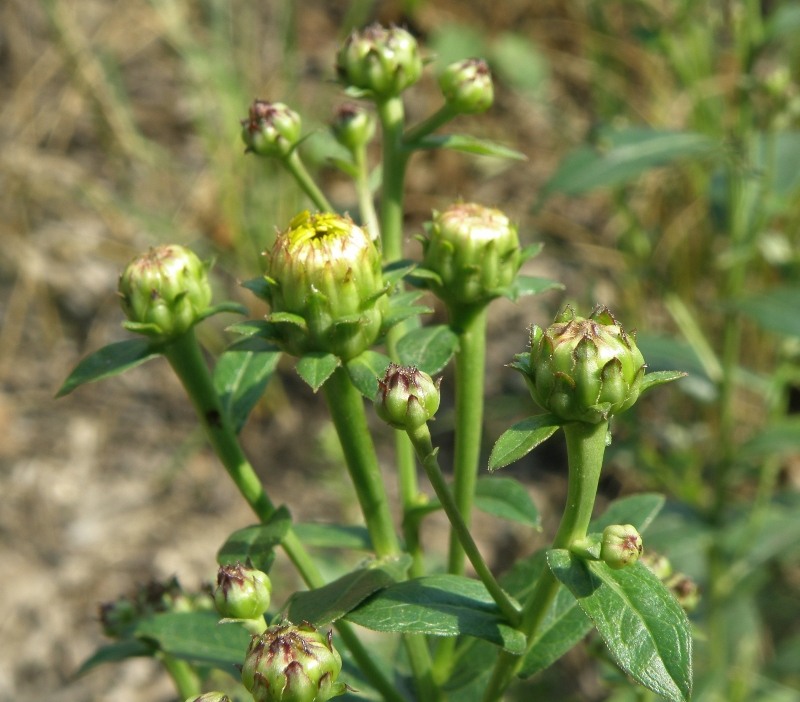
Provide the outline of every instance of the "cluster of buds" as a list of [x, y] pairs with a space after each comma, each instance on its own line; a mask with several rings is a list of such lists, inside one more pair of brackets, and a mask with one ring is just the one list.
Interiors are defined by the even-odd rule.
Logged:
[[208, 277], [208, 264], [203, 262], [189, 249], [175, 244], [151, 248], [148, 252], [133, 259], [124, 270], [119, 279], [118, 288], [122, 308], [128, 319], [126, 326], [129, 330], [144, 334], [160, 341], [169, 341], [184, 333], [207, 315], [212, 298], [212, 293]]
[[256, 702], [323, 702], [345, 692], [347, 688], [345, 684], [337, 681], [342, 665], [341, 657], [332, 644], [330, 632], [323, 634], [309, 624], [298, 625], [283, 624], [271, 627], [261, 635], [253, 637], [247, 652], [242, 670], [242, 682]]
[[290, 154], [300, 141], [301, 131], [301, 119], [299, 115], [283, 103], [273, 103], [262, 100], [255, 100], [249, 110], [248, 118], [242, 121], [242, 138], [246, 145], [247, 152], [252, 152], [262, 156], [285, 158]]
[[267, 574], [248, 565], [238, 563], [225, 565], [219, 567], [215, 588], [213, 594], [215, 606], [222, 617], [236, 619], [260, 619], [268, 609], [271, 598], [271, 582]]
[[531, 330], [531, 347], [528, 363], [513, 364], [515, 369], [522, 371], [534, 401], [541, 407], [564, 421], [573, 422], [599, 423], [630, 408], [639, 396], [646, 365], [632, 333], [626, 333], [606, 307], [599, 307], [587, 318], [578, 317], [568, 306], [548, 329], [543, 329], [534, 325]]
[[398, 27], [387, 28], [374, 23], [360, 32], [354, 31], [345, 41], [337, 56], [336, 68], [339, 78], [346, 86], [358, 89], [368, 96], [380, 101], [399, 95], [404, 90], [418, 81], [422, 73], [423, 63], [416, 39], [407, 31]]
[[380, 334], [386, 308], [388, 287], [384, 285], [380, 253], [372, 239], [348, 217], [330, 213], [311, 213], [306, 211], [294, 217], [286, 231], [278, 235], [268, 256], [266, 278], [272, 311], [268, 318], [274, 329], [273, 341], [289, 354], [299, 356], [311, 352], [332, 353], [346, 361], [358, 355], [372, 345]]
[[432, 419], [438, 409], [440, 401], [439, 387], [442, 379], [435, 381], [427, 374], [414, 367], [405, 367], [392, 363], [388, 368], [384, 377], [378, 381], [379, 389], [375, 402], [376, 412], [380, 418], [395, 428], [408, 431], [413, 431]]
[[447, 66], [438, 78], [439, 85], [448, 107], [457, 113], [474, 114], [485, 112], [492, 105], [494, 98], [494, 91], [491, 73], [487, 63], [483, 59], [471, 58], [455, 62]]
[[522, 262], [517, 229], [502, 211], [473, 203], [455, 203], [441, 212], [434, 212], [433, 220], [426, 225], [426, 236], [421, 239], [423, 247], [423, 268], [433, 273], [427, 284], [439, 298], [452, 306], [483, 304], [502, 294], [514, 280]]

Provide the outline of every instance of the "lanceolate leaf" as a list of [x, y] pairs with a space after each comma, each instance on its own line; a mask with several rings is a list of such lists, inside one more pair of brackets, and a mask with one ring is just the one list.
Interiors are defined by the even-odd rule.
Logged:
[[67, 395], [81, 385], [117, 375], [131, 368], [135, 367], [160, 354], [162, 347], [149, 340], [140, 338], [122, 341], [108, 345], [91, 354], [80, 362], [65, 381], [55, 397], [61, 397]]
[[642, 381], [640, 392], [643, 392], [653, 387], [685, 377], [687, 373], [680, 371], [659, 371], [645, 374]]
[[291, 517], [285, 507], [279, 507], [267, 522], [250, 526], [238, 530], [231, 534], [217, 553], [217, 562], [221, 565], [232, 564], [238, 562], [244, 563], [249, 559], [256, 568], [268, 572], [275, 556], [274, 550], [281, 542], [291, 525]]
[[276, 367], [281, 354], [276, 350], [258, 352], [247, 350], [229, 350], [221, 355], [214, 370], [214, 383], [223, 405], [237, 433], [242, 429], [251, 411], [260, 398]]
[[480, 155], [513, 160], [527, 160], [527, 155], [497, 143], [467, 135], [430, 135], [413, 144], [412, 148], [426, 149], [445, 148]]
[[560, 420], [552, 414], [544, 414], [530, 417], [514, 425], [503, 433], [495, 444], [490, 455], [489, 464], [489, 469], [493, 471], [506, 466], [520, 459], [551, 436], [560, 427]]
[[309, 353], [300, 358], [296, 365], [297, 372], [306, 383], [316, 392], [333, 373], [339, 365], [340, 361], [335, 355], [327, 353]]
[[346, 369], [354, 386], [369, 400], [374, 400], [378, 390], [378, 379], [383, 377], [391, 361], [388, 357], [380, 353], [370, 350], [366, 350], [356, 357], [347, 362]]
[[146, 657], [153, 656], [155, 650], [154, 646], [138, 639], [124, 639], [100, 647], [87, 659], [81, 665], [76, 673], [75, 677], [83, 675], [98, 666], [108, 663], [117, 663], [133, 657]]
[[665, 500], [664, 496], [656, 493], [642, 493], [614, 500], [600, 517], [591, 522], [590, 531], [594, 532], [601, 531], [607, 526], [614, 524], [632, 524], [638, 531], [643, 533], [652, 522], [664, 506]]
[[307, 547], [328, 548], [339, 548], [369, 551], [374, 549], [366, 527], [354, 525], [311, 523], [298, 523], [294, 525], [294, 530], [301, 542]]
[[522, 634], [505, 623], [497, 607], [481, 582], [466, 577], [451, 575], [437, 575], [396, 583], [375, 594], [346, 616], [347, 620], [373, 630], [387, 632], [415, 633], [439, 636], [469, 635], [486, 640], [513, 653], [520, 653], [524, 650], [525, 640]]
[[549, 290], [558, 289], [563, 289], [564, 285], [556, 281], [539, 277], [524, 275], [518, 275], [514, 281], [504, 294], [513, 301], [517, 301], [520, 297], [540, 294]]
[[692, 683], [692, 642], [689, 623], [683, 610], [670, 592], [653, 573], [640, 563], [615, 571], [601, 562], [586, 562], [573, 556], [567, 550], [552, 550], [547, 553], [548, 564], [555, 577], [571, 591], [584, 611], [591, 619], [618, 665], [633, 678], [652, 691], [674, 702], [684, 702], [690, 698]]
[[482, 511], [507, 520], [525, 524], [536, 529], [540, 528], [540, 515], [527, 490], [519, 481], [512, 478], [486, 477], [478, 480], [476, 485], [475, 502], [476, 507]]
[[456, 351], [458, 346], [458, 336], [446, 325], [432, 325], [413, 330], [402, 337], [397, 344], [397, 353], [402, 364], [415, 367], [430, 375], [434, 375], [442, 370]]

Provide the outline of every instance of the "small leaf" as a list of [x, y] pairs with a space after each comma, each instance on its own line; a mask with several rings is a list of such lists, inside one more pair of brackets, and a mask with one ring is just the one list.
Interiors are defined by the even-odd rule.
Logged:
[[383, 270], [383, 277], [385, 285], [393, 286], [400, 282], [404, 277], [414, 270], [417, 265], [415, 261], [405, 259], [396, 261], [386, 265]]
[[302, 316], [292, 313], [280, 311], [278, 312], [274, 312], [267, 315], [266, 320], [269, 324], [290, 324], [305, 330], [307, 326], [306, 320]]
[[328, 548], [337, 548], [372, 551], [373, 547], [369, 534], [366, 528], [362, 526], [335, 524], [299, 523], [294, 525], [294, 530], [301, 542], [307, 547]]
[[299, 592], [292, 596], [289, 604], [288, 619], [295, 622], [306, 621], [316, 626], [323, 626], [339, 619], [355, 608], [371, 595], [404, 578], [411, 563], [411, 557], [407, 554], [373, 562], [341, 577], [323, 587], [308, 591]]
[[261, 276], [256, 278], [246, 280], [241, 283], [241, 286], [251, 291], [259, 298], [268, 302], [271, 300], [271, 286], [264, 276]]
[[401, 338], [397, 345], [397, 353], [402, 365], [414, 366], [431, 376], [440, 372], [447, 364], [458, 348], [458, 336], [446, 325], [431, 325], [412, 330]]
[[560, 420], [552, 414], [543, 414], [533, 416], [515, 424], [501, 435], [495, 444], [490, 455], [489, 464], [489, 470], [493, 471], [506, 466], [518, 460], [523, 457], [537, 446], [552, 436], [560, 425]]
[[507, 520], [527, 525], [536, 529], [540, 529], [540, 515], [527, 490], [519, 481], [512, 478], [488, 477], [479, 479], [476, 484], [475, 501], [476, 507], [482, 511]]
[[347, 620], [373, 630], [387, 632], [415, 633], [437, 636], [450, 636], [469, 635], [486, 640], [518, 655], [525, 649], [525, 637], [506, 623], [484, 585], [478, 581], [461, 576], [449, 575], [434, 575], [394, 584], [375, 594], [346, 616]]
[[298, 361], [296, 365], [296, 371], [305, 382], [316, 392], [340, 365], [340, 359], [333, 354], [318, 352], [304, 354]]
[[614, 524], [631, 524], [640, 532], [644, 532], [656, 517], [666, 503], [663, 495], [654, 493], [641, 493], [613, 501], [601, 516], [591, 522], [590, 531], [595, 532], [601, 531], [607, 526]]
[[81, 385], [114, 376], [139, 365], [157, 356], [161, 353], [162, 346], [145, 339], [130, 339], [105, 346], [82, 360], [76, 367], [65, 381], [56, 395], [57, 398], [67, 395]]
[[275, 557], [275, 549], [282, 541], [291, 526], [291, 517], [286, 507], [279, 507], [267, 522], [246, 527], [238, 530], [231, 534], [217, 553], [217, 563], [221, 565], [250, 562], [261, 571], [268, 572]]
[[251, 638], [246, 629], [236, 626], [219, 626], [219, 614], [207, 612], [173, 612], [156, 615], [142, 620], [137, 624], [135, 632], [137, 637], [154, 642], [160, 650], [170, 655], [192, 662], [211, 665], [229, 673], [235, 673], [235, 666], [242, 664]]
[[686, 377], [687, 373], [680, 371], [658, 371], [656, 372], [648, 373], [644, 375], [640, 389], [641, 393], [653, 387]]
[[652, 572], [640, 563], [615, 571], [602, 562], [585, 562], [564, 550], [550, 550], [547, 555], [548, 564], [555, 577], [571, 591], [584, 611], [591, 619], [618, 665], [628, 674], [645, 687], [674, 702], [686, 702], [691, 696], [692, 679], [691, 664], [692, 642], [689, 623], [683, 610], [670, 592]]
[[387, 356], [371, 350], [367, 350], [346, 363], [346, 369], [354, 386], [369, 400], [374, 400], [378, 391], [378, 379], [384, 376], [391, 361]]
[[83, 662], [74, 674], [76, 678], [103, 664], [112, 663], [118, 663], [133, 657], [152, 657], [156, 651], [153, 646], [138, 639], [124, 639], [100, 647], [87, 659]]
[[237, 323], [226, 327], [226, 331], [245, 336], [259, 336], [267, 338], [271, 338], [273, 325], [264, 320], [249, 320]]
[[221, 355], [214, 369], [214, 384], [225, 410], [237, 433], [242, 429], [250, 413], [259, 400], [276, 367], [281, 354], [276, 350], [261, 352], [229, 349]]
[[539, 254], [542, 250], [544, 246], [544, 243], [539, 242], [522, 247], [520, 254], [521, 261], [524, 262], [533, 258]]
[[413, 149], [427, 149], [444, 148], [479, 155], [514, 160], [527, 160], [527, 155], [494, 142], [467, 135], [429, 135], [408, 146]]
[[518, 275], [503, 295], [513, 301], [517, 301], [520, 297], [536, 295], [540, 294], [549, 290], [560, 289], [564, 289], [564, 285], [556, 281], [539, 277], [523, 275]]

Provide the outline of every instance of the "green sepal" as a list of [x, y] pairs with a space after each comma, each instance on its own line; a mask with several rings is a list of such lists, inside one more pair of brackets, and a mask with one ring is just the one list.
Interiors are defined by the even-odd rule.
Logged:
[[413, 366], [430, 375], [438, 374], [447, 364], [456, 352], [459, 345], [458, 336], [448, 325], [431, 325], [411, 330], [398, 341], [396, 349], [400, 364], [407, 366]]
[[683, 609], [669, 590], [649, 569], [639, 562], [618, 571], [611, 569], [605, 563], [581, 560], [562, 549], [554, 549], [547, 552], [548, 564], [555, 577], [573, 593], [582, 609], [592, 620], [617, 664], [629, 675], [643, 686], [673, 702], [685, 702], [690, 699], [692, 684], [692, 642], [690, 625]]
[[528, 158], [525, 154], [495, 142], [466, 135], [452, 134], [450, 135], [428, 135], [416, 141], [406, 145], [407, 150], [425, 150], [443, 148], [477, 155], [488, 156], [505, 159], [523, 161]]
[[164, 344], [145, 339], [130, 339], [108, 345], [96, 351], [80, 361], [64, 382], [55, 397], [60, 398], [70, 393], [81, 385], [114, 376], [139, 365], [161, 354]]
[[497, 296], [506, 297], [515, 303], [520, 297], [527, 296], [537, 295], [547, 291], [556, 289], [560, 290], [564, 289], [564, 285], [556, 281], [540, 277], [524, 275], [518, 275], [510, 286], [497, 291]]
[[521, 354], [516, 354], [513, 361], [505, 366], [528, 376], [531, 372], [530, 357], [530, 353], [525, 353]]
[[[409, 282], [417, 287], [424, 288], [428, 288], [427, 281], [432, 281], [435, 285], [442, 286], [443, 284], [441, 277], [435, 271], [422, 267], [417, 267], [409, 277]], [[443, 245], [449, 244], [449, 242], [443, 242]]]
[[640, 394], [653, 387], [686, 377], [688, 374], [682, 371], [658, 371], [643, 375], [642, 383], [640, 390]]
[[341, 362], [339, 358], [333, 354], [321, 352], [311, 352], [299, 358], [296, 365], [296, 371], [300, 376], [311, 388], [315, 393], [319, 390], [325, 382], [339, 366]]
[[244, 336], [257, 336], [268, 339], [273, 337], [274, 325], [262, 319], [260, 320], [250, 320], [236, 323], [225, 328], [225, 331]]
[[410, 554], [402, 554], [372, 561], [322, 587], [308, 591], [297, 592], [289, 600], [287, 618], [291, 621], [305, 621], [317, 627], [324, 626], [344, 617], [370, 596], [394, 583], [404, 580], [412, 560]]
[[232, 533], [218, 551], [216, 558], [219, 565], [231, 565], [237, 563], [250, 563], [259, 570], [268, 573], [275, 558], [275, 550], [283, 540], [291, 525], [291, 517], [286, 507], [280, 506], [270, 517], [268, 521], [239, 529]]
[[162, 329], [156, 323], [143, 323], [126, 320], [122, 322], [122, 326], [126, 331], [150, 337], [160, 337], [162, 334]]
[[418, 264], [412, 260], [403, 259], [387, 264], [383, 269], [383, 279], [387, 286], [393, 287], [409, 274], [416, 269]]
[[523, 263], [537, 256], [544, 249], [544, 244], [540, 242], [532, 244], [520, 248], [520, 263]]
[[272, 286], [268, 280], [263, 276], [258, 277], [241, 282], [241, 286], [249, 290], [259, 298], [267, 302], [271, 302], [271, 294]]
[[515, 424], [503, 433], [496, 442], [491, 452], [489, 460], [489, 470], [494, 471], [506, 466], [522, 458], [532, 450], [552, 436], [562, 424], [562, 420], [550, 413], [530, 417]]
[[389, 358], [383, 354], [371, 350], [367, 350], [345, 363], [345, 367], [353, 384], [366, 399], [374, 400], [378, 391], [378, 378], [382, 378], [391, 362]]
[[266, 318], [267, 323], [272, 324], [290, 324], [298, 327], [304, 331], [309, 330], [305, 319], [301, 316], [293, 313], [285, 312], [274, 312], [267, 315]]

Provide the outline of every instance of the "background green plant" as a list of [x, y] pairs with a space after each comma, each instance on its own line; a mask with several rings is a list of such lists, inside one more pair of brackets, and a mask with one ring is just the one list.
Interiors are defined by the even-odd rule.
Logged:
[[[609, 493], [654, 486], [673, 497], [664, 525], [663, 551], [702, 584], [703, 604], [694, 619], [706, 638], [697, 653], [698, 699], [792, 699], [798, 682], [797, 577], [797, 426], [791, 417], [797, 376], [797, 130], [797, 4], [720, 3], [572, 2], [532, 9], [525, 3], [512, 3], [488, 18], [479, 7], [458, 8], [480, 48], [454, 45], [456, 10], [442, 3], [418, 3], [409, 19], [429, 33], [434, 48], [457, 56], [486, 53], [504, 90], [490, 125], [531, 157], [529, 163], [499, 174], [488, 166], [459, 165], [488, 175], [483, 189], [463, 183], [460, 195], [511, 200], [511, 211], [521, 215], [534, 206], [530, 220], [547, 244], [547, 259], [583, 306], [599, 299], [659, 337], [640, 339], [651, 369], [680, 367], [693, 373], [688, 391], [644, 402], [618, 429]], [[7, 89], [26, 85], [3, 112], [6, 133], [3, 235], [9, 254], [3, 263], [2, 365], [5, 389], [15, 393], [22, 349], [37, 341], [40, 386], [54, 387], [69, 364], [47, 371], [61, 338], [71, 339], [75, 356], [116, 327], [116, 307], [104, 303], [119, 265], [150, 241], [181, 240], [220, 254], [221, 271], [244, 270], [266, 244], [274, 222], [285, 221], [297, 208], [295, 189], [277, 169], [240, 168], [235, 148], [243, 105], [264, 88], [313, 116], [321, 87], [292, 89], [314, 52], [303, 17], [290, 2], [257, 9], [250, 3], [138, 3], [128, 9], [130, 19], [54, 1], [34, 6], [10, 2], [3, 10], [7, 27], [24, 27], [18, 36], [7, 30]], [[75, 294], [73, 270], [99, 251], [106, 265], [98, 293]], [[602, 697], [615, 678], [600, 662], [603, 685], [593, 673], [575, 698]], [[70, 271], [64, 284], [27, 264], [34, 252]], [[513, 78], [514, 60], [504, 69], [502, 56], [517, 51], [538, 70]], [[424, 187], [412, 185], [411, 221], [431, 204]], [[567, 677], [555, 670], [534, 689], [564, 690]], [[87, 238], [81, 223], [88, 212], [99, 223], [99, 235]], [[421, 162], [421, 169], [453, 169], [445, 157]], [[19, 35], [44, 48], [37, 61]], [[380, 8], [391, 19], [401, 19], [399, 6]], [[615, 698], [633, 695], [624, 685]], [[67, 230], [54, 236], [53, 221]], [[523, 98], [515, 91], [531, 81]]]

